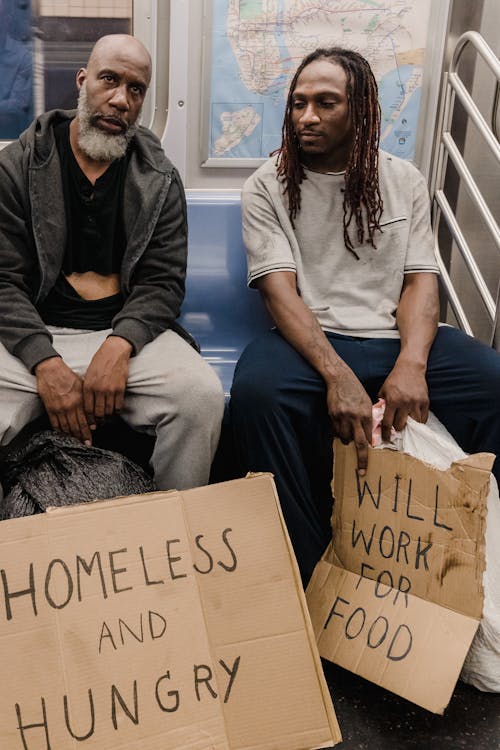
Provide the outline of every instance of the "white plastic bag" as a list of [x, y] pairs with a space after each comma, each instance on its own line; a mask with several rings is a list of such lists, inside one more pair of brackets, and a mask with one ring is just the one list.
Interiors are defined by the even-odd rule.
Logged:
[[[461, 672], [460, 679], [483, 691], [500, 692], [500, 503], [498, 487], [495, 477], [491, 475], [489, 495], [487, 501], [486, 534], [486, 567], [483, 579], [484, 595], [483, 616]], [[432, 413], [425, 425], [408, 418], [407, 426], [399, 435], [400, 439], [394, 441], [398, 448], [415, 457], [441, 469], [447, 469], [452, 462], [467, 457], [446, 429]]]

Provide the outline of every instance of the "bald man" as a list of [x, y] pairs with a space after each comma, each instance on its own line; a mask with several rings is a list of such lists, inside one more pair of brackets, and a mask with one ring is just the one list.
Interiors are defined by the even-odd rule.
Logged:
[[152, 133], [137, 123], [151, 76], [151, 59], [143, 44], [129, 35], [112, 35], [101, 38], [93, 48], [86, 68], [79, 69], [75, 79], [79, 94], [77, 112], [54, 110], [39, 117], [19, 138], [0, 153], [0, 443], [7, 444], [25, 424], [45, 410], [54, 429], [67, 433], [90, 446], [96, 425], [117, 412], [135, 429], [157, 435], [151, 461], [157, 486], [162, 489], [195, 487], [207, 483], [211, 461], [217, 444], [223, 407], [222, 388], [215, 374], [194, 349], [189, 335], [176, 322], [184, 294], [187, 248], [186, 205], [180, 177]]

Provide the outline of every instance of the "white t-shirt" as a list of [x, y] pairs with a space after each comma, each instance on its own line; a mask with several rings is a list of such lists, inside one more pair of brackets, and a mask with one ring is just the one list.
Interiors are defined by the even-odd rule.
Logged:
[[276, 158], [269, 159], [246, 182], [242, 192], [243, 236], [247, 250], [248, 282], [251, 286], [258, 278], [269, 273], [286, 270], [296, 272], [298, 291], [324, 330], [360, 337], [398, 337], [395, 316], [405, 273], [420, 272], [438, 273], [431, 230], [427, 188], [423, 176], [410, 163], [381, 151], [379, 157], [379, 179], [384, 208], [380, 222], [382, 233], [376, 231], [374, 237], [376, 249], [367, 243], [358, 247], [354, 220], [349, 228], [350, 236], [359, 260], [345, 248], [343, 234], [343, 200], [344, 174], [323, 174], [306, 170], [306, 178], [301, 185], [301, 208], [292, 227], [282, 185], [276, 178]]

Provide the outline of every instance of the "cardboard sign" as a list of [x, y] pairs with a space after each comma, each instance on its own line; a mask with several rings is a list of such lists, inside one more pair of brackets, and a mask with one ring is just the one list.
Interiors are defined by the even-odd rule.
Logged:
[[403, 453], [385, 449], [370, 451], [366, 477], [359, 476], [354, 445], [345, 446], [336, 440], [334, 448], [334, 513], [332, 519], [333, 540], [316, 569], [307, 590], [307, 598], [320, 655], [436, 713], [442, 713], [449, 701], [481, 616], [483, 600], [482, 579], [485, 564], [484, 543], [486, 505], [493, 455], [477, 454], [455, 463], [446, 471], [441, 471]]
[[259, 476], [183, 492], [158, 493], [55, 510], [43, 515], [0, 523], [0, 640], [2, 671], [0, 686], [0, 747], [10, 750], [107, 750], [222, 749], [287, 747], [296, 750], [336, 744], [341, 739], [317, 652], [299, 577], [270, 475]]

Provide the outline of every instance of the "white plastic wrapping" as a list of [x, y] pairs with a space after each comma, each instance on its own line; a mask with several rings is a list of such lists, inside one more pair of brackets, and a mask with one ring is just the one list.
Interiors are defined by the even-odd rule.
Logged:
[[[498, 487], [495, 478], [492, 474], [487, 502], [486, 533], [486, 567], [483, 579], [484, 593], [483, 615], [476, 635], [466, 658], [460, 677], [464, 681], [483, 691], [500, 692], [500, 503]], [[421, 424], [409, 418], [406, 428], [399, 434], [400, 440], [394, 440], [397, 447], [415, 457], [441, 469], [447, 469], [453, 461], [466, 457], [466, 455], [445, 428], [431, 413], [426, 424]]]

